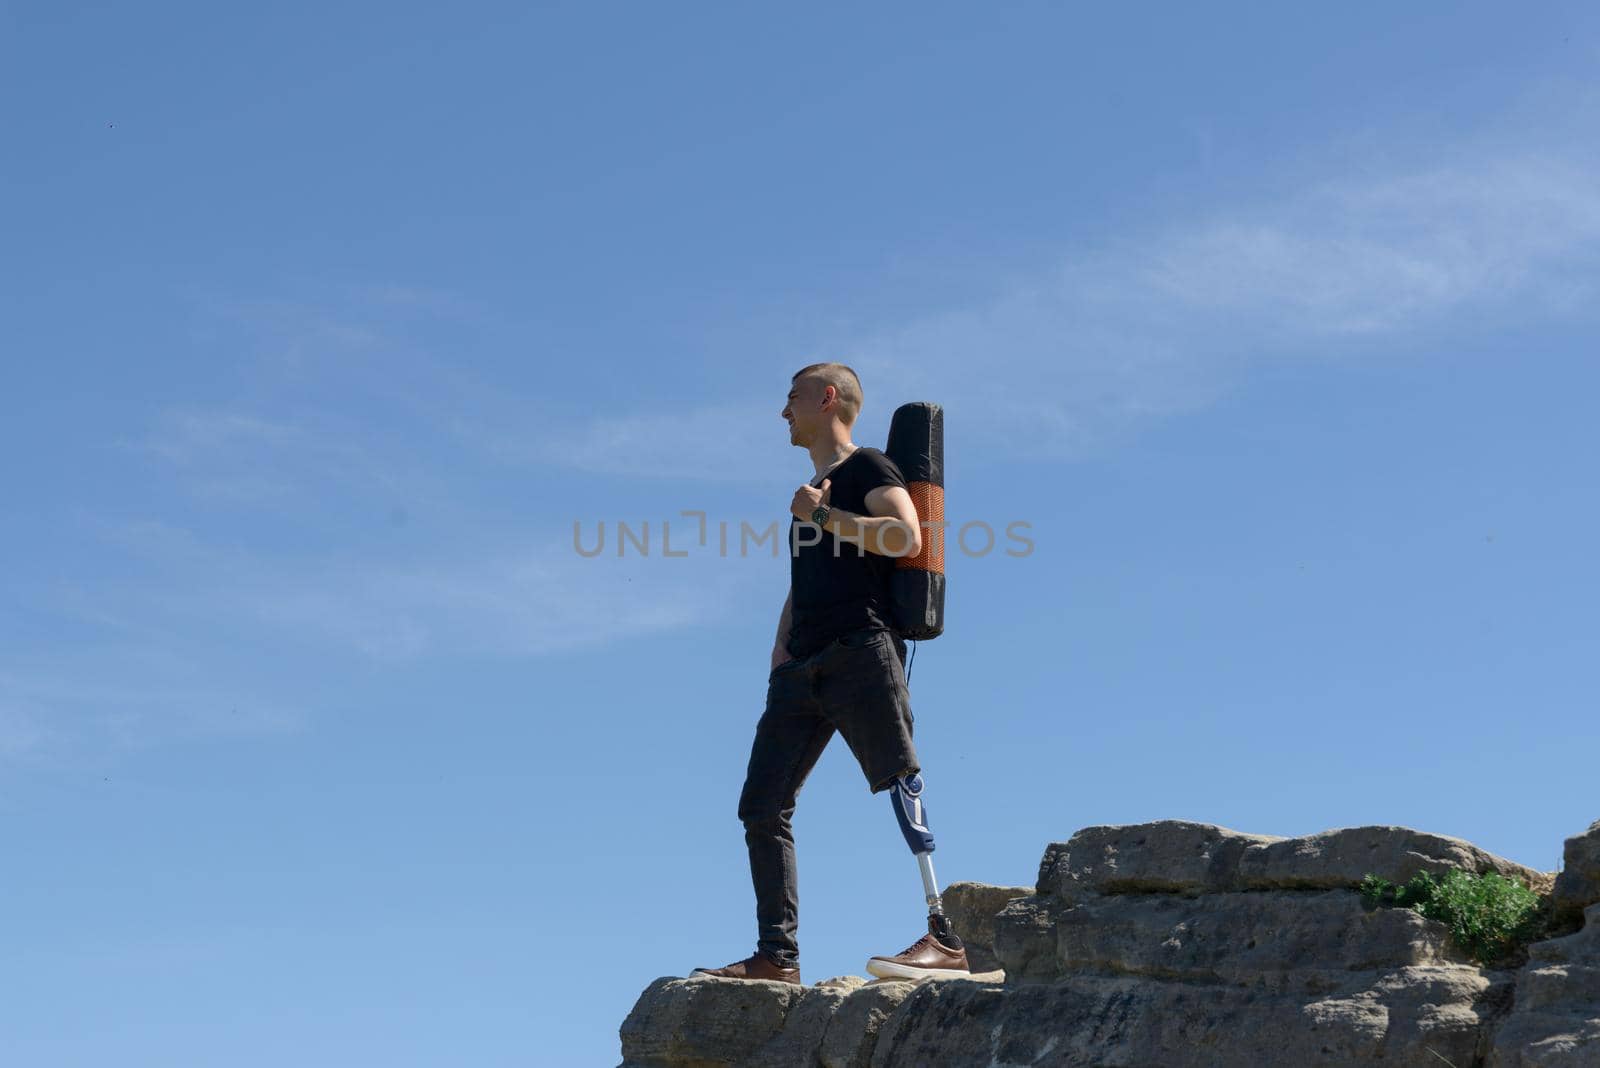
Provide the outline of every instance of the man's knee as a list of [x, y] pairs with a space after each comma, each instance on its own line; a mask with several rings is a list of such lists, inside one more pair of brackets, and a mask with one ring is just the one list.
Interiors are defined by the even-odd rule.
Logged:
[[741, 820], [747, 841], [758, 839], [792, 839], [792, 823], [788, 813], [763, 811], [759, 810], [749, 814], [741, 814]]
[[935, 849], [934, 837], [928, 825], [927, 814], [922, 798], [924, 784], [919, 771], [897, 776], [891, 783], [891, 801], [902, 833], [914, 854], [930, 853]]
[[740, 799], [737, 812], [739, 821], [749, 830], [776, 831], [786, 829], [794, 809], [793, 803], [786, 805], [781, 799], [767, 796], [757, 790], [751, 790], [748, 786]]
[[874, 794], [890, 790], [902, 779], [919, 774], [920, 770], [917, 766], [907, 766], [897, 773], [871, 785], [870, 792]]

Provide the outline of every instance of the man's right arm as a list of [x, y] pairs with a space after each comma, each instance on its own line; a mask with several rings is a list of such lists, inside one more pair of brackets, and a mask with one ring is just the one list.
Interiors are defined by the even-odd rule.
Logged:
[[786, 645], [792, 621], [792, 588], [782, 610], [771, 658], [771, 665], [772, 669], [793, 658], [787, 650]]

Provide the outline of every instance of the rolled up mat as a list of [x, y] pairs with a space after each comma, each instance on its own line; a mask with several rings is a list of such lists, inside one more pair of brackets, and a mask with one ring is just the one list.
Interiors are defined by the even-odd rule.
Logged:
[[904, 475], [922, 527], [923, 546], [918, 556], [898, 558], [891, 579], [891, 622], [900, 637], [921, 640], [937, 638], [944, 629], [945, 578], [944, 569], [944, 443], [942, 406], [929, 402], [911, 402], [896, 408], [891, 421], [885, 453]]

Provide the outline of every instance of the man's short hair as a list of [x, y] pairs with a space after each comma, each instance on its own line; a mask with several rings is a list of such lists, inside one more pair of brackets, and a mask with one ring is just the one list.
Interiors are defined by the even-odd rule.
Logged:
[[823, 383], [834, 387], [840, 403], [838, 411], [840, 420], [847, 427], [853, 426], [863, 405], [863, 393], [859, 378], [851, 368], [841, 363], [833, 362], [822, 362], [809, 365], [796, 372], [790, 381], [795, 382], [805, 375], [820, 379]]

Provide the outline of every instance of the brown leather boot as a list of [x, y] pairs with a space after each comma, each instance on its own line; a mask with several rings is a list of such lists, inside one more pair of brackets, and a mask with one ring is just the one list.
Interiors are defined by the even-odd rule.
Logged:
[[900, 978], [907, 979], [964, 977], [970, 975], [965, 949], [952, 949], [939, 942], [933, 931], [930, 917], [930, 931], [910, 947], [893, 956], [872, 956], [865, 969], [871, 974], [881, 978]]
[[705, 976], [736, 979], [776, 981], [802, 985], [799, 967], [781, 967], [758, 951], [745, 959], [721, 968], [698, 968], [691, 972], [689, 977]]

